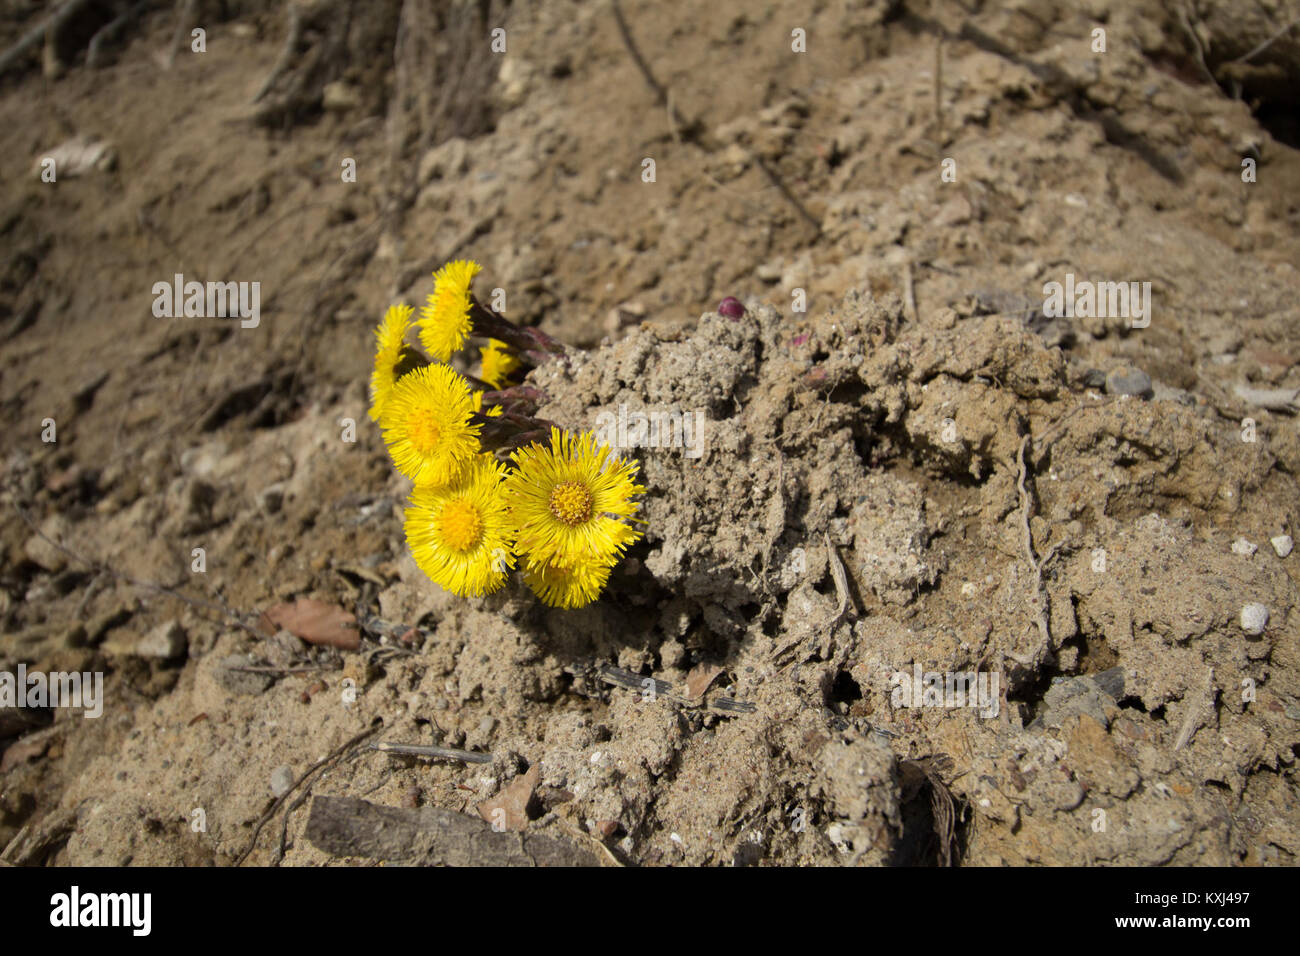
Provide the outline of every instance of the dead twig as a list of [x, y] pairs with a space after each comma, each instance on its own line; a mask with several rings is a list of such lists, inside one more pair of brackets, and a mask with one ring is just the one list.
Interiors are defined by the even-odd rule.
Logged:
[[37, 861], [44, 853], [67, 837], [77, 826], [77, 812], [74, 808], [48, 813], [38, 821], [26, 823], [0, 853], [0, 862], [16, 866], [23, 866]]
[[1179, 21], [1184, 31], [1190, 38], [1192, 42], [1197, 61], [1202, 71], [1211, 84], [1218, 88], [1218, 82], [1214, 75], [1208, 67], [1205, 55], [1205, 51], [1199, 36], [1195, 31], [1188, 15], [1184, 4], [1180, 3], [1177, 9]]
[[1207, 672], [1205, 688], [1202, 694], [1191, 703], [1180, 729], [1173, 748], [1175, 752], [1181, 751], [1190, 741], [1194, 734], [1201, 727], [1206, 710], [1213, 708], [1214, 688], [1214, 668], [1210, 667]]
[[646, 83], [650, 88], [659, 104], [666, 107], [676, 136], [676, 128], [683, 127], [691, 128], [695, 124], [687, 123], [673, 105], [668, 90], [659, 82], [634, 41], [618, 0], [611, 0], [611, 6], [620, 36], [633, 61]]
[[266, 822], [271, 819], [291, 794], [309, 778], [338, 762], [353, 748], [383, 728], [381, 722], [356, 735], [314, 764], [294, 781], [286, 792], [278, 797], [256, 823], [248, 845], [232, 865], [237, 867], [243, 864], [255, 847], [261, 831]]
[[286, 38], [279, 55], [271, 70], [251, 100], [249, 105], [258, 103], [268, 94], [274, 85], [287, 70], [296, 53], [302, 35], [302, 16], [298, 5], [291, 0], [287, 5], [289, 23]]
[[0, 74], [19, 60], [26, 52], [34, 47], [46, 37], [47, 33], [56, 34], [69, 19], [87, 4], [88, 0], [68, 0], [64, 4], [26, 33], [22, 37], [0, 56]]
[[911, 321], [915, 324], [918, 320], [916, 303], [914, 291], [914, 279], [913, 272], [910, 260], [904, 262], [904, 280], [905, 302], [908, 315]]
[[836, 613], [828, 623], [832, 627], [842, 619], [852, 602], [851, 595], [848, 585], [847, 574], [838, 553], [827, 532], [823, 532], [824, 542], [826, 548], [829, 568], [835, 585], [838, 601], [838, 607]]
[[943, 38], [941, 34], [936, 39], [934, 58], [934, 110], [936, 129], [936, 142], [942, 145], [944, 138], [943, 83]]
[[751, 151], [751, 155], [756, 164], [784, 197], [792, 204], [803, 219], [813, 227], [815, 239], [821, 232], [821, 223], [794, 194], [774, 170], [758, 156]]
[[475, 764], [487, 764], [492, 762], [493, 756], [489, 753], [481, 753], [451, 748], [446, 748], [430, 745], [423, 745], [380, 742], [371, 745], [371, 750], [394, 754], [452, 760]]
[[153, 0], [141, 0], [96, 32], [92, 37], [88, 46], [86, 64], [88, 68], [96, 68], [99, 64], [99, 57], [102, 44], [115, 38], [127, 24], [136, 18], [152, 4]]
[[[611, 0], [611, 7], [621, 39], [635, 65], [660, 106], [666, 110], [671, 134], [677, 143], [690, 142], [710, 154], [716, 152], [718, 145], [709, 138], [701, 120], [686, 118], [676, 107], [670, 90], [657, 79], [635, 42], [618, 0]], [[751, 149], [745, 148], [749, 163], [758, 168], [814, 230], [814, 239], [821, 235], [821, 223], [792, 191], [775, 170]], [[704, 175], [716, 187], [731, 192], [705, 169]]]
[[[282, 818], [281, 830], [274, 860], [277, 865], [283, 860], [286, 850], [289, 820], [293, 812], [301, 807], [312, 794], [312, 789], [309, 784], [300, 794], [296, 800], [288, 806]], [[340, 757], [330, 765], [331, 768], [341, 762], [344, 757]]]
[[[1025, 485], [1027, 473], [1025, 453], [1032, 436], [1027, 432], [1019, 446], [1017, 486], [1020, 502], [1023, 543], [1026, 560], [1033, 572], [1037, 604], [1037, 623], [1045, 648], [1051, 648], [1050, 616], [1050, 599], [1043, 581], [1043, 568], [1056, 554], [1062, 546], [1061, 542], [1057, 543], [1041, 561], [1036, 555], [1030, 523], [1034, 506]], [[1025, 665], [1030, 662], [1009, 651], [1007, 655]]]
[[639, 675], [612, 665], [602, 665], [598, 671], [599, 678], [604, 682], [646, 695], [649, 700], [665, 699], [676, 705], [691, 708], [703, 707], [718, 713], [733, 715], [755, 712], [757, 708], [750, 702], [740, 701], [721, 695], [714, 695], [702, 700], [693, 699], [675, 691], [673, 683], [667, 681]]
[[1300, 24], [1300, 18], [1292, 21], [1245, 54], [1232, 60], [1226, 61], [1220, 65], [1225, 66], [1235, 64], [1243, 64], [1247, 63], [1289, 32], [1293, 28]]
[[174, 64], [176, 55], [183, 44], [185, 36], [190, 33], [196, 20], [196, 12], [197, 0], [181, 0], [177, 7], [177, 18], [175, 28], [165, 61], [165, 67], [169, 70]]

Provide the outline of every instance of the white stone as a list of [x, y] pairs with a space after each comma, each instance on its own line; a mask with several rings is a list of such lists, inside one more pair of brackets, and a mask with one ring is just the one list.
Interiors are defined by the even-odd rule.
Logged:
[[1269, 615], [1268, 609], [1261, 603], [1251, 603], [1243, 606], [1240, 617], [1240, 623], [1243, 631], [1252, 636], [1262, 634], [1267, 626]]
[[270, 785], [272, 792], [277, 798], [285, 795], [293, 787], [294, 777], [292, 768], [287, 765], [281, 765], [272, 772], [270, 779]]
[[188, 648], [188, 640], [184, 628], [176, 621], [171, 621], [159, 625], [139, 640], [135, 647], [135, 652], [138, 656], [169, 660], [177, 659], [186, 655]]
[[1293, 541], [1290, 535], [1283, 534], [1274, 537], [1270, 539], [1270, 543], [1278, 556], [1284, 558], [1290, 554], [1293, 548]]
[[1231, 545], [1232, 552], [1236, 554], [1248, 556], [1252, 555], [1258, 550], [1257, 546], [1243, 537], [1238, 537]]

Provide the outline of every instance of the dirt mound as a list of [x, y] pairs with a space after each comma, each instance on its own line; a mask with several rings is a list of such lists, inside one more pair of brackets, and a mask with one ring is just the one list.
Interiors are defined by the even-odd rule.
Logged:
[[[103, 714], [0, 708], [0, 849], [14, 863], [316, 863], [367, 856], [307, 825], [314, 794], [498, 820], [556, 852], [632, 864], [954, 863], [1291, 864], [1300, 852], [1297, 556], [1300, 239], [1300, 157], [1281, 119], [1296, 61], [1286, 11], [1234, 19], [1213, 2], [1193, 21], [1183, 4], [1027, 1], [945, 19], [914, 3], [771, 4], [760, 12], [699, 3], [663, 18], [654, 4], [550, 4], [513, 10], [419, 3], [337, 34], [305, 4], [300, 41], [286, 45], [287, 17], [242, 12], [210, 21], [206, 54], [178, 53], [159, 87], [177, 23], [145, 15], [94, 68], [83, 64], [88, 36], [59, 34], [57, 82], [12, 72], [0, 103], [5, 126], [0, 398], [11, 426], [0, 528], [0, 671], [104, 672]], [[473, 256], [510, 316], [580, 348], [530, 374], [546, 419], [595, 431], [642, 468], [645, 534], [592, 608], [547, 610], [519, 582], [484, 600], [453, 599], [419, 573], [401, 540], [407, 483], [392, 472], [365, 402], [372, 329], [390, 300], [419, 304], [434, 266]], [[261, 283], [261, 323], [152, 315], [150, 289], [175, 276]], [[483, 20], [505, 25], [506, 53], [472, 56], [462, 100], [433, 98], [410, 68]], [[278, 629], [261, 613], [306, 597], [359, 643]], [[311, 69], [324, 48], [371, 50], [392, 30], [408, 45], [392, 67]], [[42, 157], [85, 156], [77, 175], [41, 181]], [[437, 749], [438, 759], [368, 749], [379, 742]], [[297, 59], [257, 97], [285, 48]], [[743, 315], [712, 312], [725, 295], [744, 302]]]

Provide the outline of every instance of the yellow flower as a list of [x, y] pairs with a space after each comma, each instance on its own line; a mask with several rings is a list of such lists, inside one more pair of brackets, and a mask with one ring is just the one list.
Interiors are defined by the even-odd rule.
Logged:
[[631, 497], [646, 490], [633, 482], [637, 465], [611, 458], [609, 448], [597, 447], [594, 435], [588, 431], [575, 439], [573, 435], [552, 427], [550, 448], [534, 443], [513, 453], [514, 470], [505, 481], [505, 496], [516, 530], [519, 549], [535, 562], [573, 566], [579, 561], [598, 562], [616, 560], [626, 546], [640, 537], [640, 533], [620, 519], [634, 516], [638, 507]]
[[412, 308], [404, 304], [398, 304], [389, 307], [376, 331], [377, 348], [371, 380], [371, 403], [369, 414], [372, 420], [378, 421], [384, 404], [401, 374], [407, 371], [414, 351], [405, 344], [406, 335], [413, 324], [411, 320]]
[[528, 559], [523, 566], [523, 579], [532, 591], [548, 606], [569, 609], [583, 607], [593, 602], [600, 594], [609, 578], [614, 562], [610, 560], [598, 561], [592, 559], [580, 560], [568, 565], [541, 563]]
[[499, 390], [506, 387], [510, 375], [520, 368], [521, 362], [515, 355], [508, 351], [506, 343], [490, 338], [489, 344], [481, 349], [481, 369], [480, 378], [494, 389]]
[[482, 269], [476, 262], [458, 260], [446, 264], [434, 274], [435, 289], [428, 297], [419, 320], [421, 342], [434, 361], [446, 362], [463, 346], [470, 333], [472, 325], [470, 314], [472, 303], [470, 288], [473, 279]]
[[514, 566], [510, 524], [501, 492], [501, 482], [505, 469], [489, 455], [479, 454], [472, 459], [453, 484], [440, 488], [427, 485], [416, 486], [405, 514], [405, 534], [415, 562], [428, 577], [444, 589], [461, 597], [478, 596], [498, 590], [506, 580], [508, 569]]
[[479, 426], [470, 424], [473, 407], [469, 385], [463, 377], [446, 365], [430, 365], [411, 371], [397, 380], [382, 410], [380, 422], [384, 439], [397, 470], [418, 483], [445, 484], [453, 480], [459, 472], [480, 450], [478, 440]]

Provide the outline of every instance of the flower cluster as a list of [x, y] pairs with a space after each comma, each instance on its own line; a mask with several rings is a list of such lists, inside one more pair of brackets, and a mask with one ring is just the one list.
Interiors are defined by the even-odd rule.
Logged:
[[[376, 331], [376, 350], [370, 390], [370, 417], [378, 423], [395, 468], [415, 483], [405, 515], [405, 537], [417, 564], [436, 584], [460, 596], [479, 596], [497, 591], [517, 566], [527, 584], [546, 605], [565, 608], [583, 607], [597, 599], [626, 548], [638, 538], [635, 496], [646, 490], [635, 482], [636, 464], [617, 459], [588, 432], [576, 435], [533, 417], [542, 394], [521, 382], [528, 370], [563, 350], [537, 329], [517, 327], [478, 303], [470, 287], [481, 266], [470, 261], [454, 261], [434, 273], [434, 287], [417, 319], [410, 305], [390, 306]], [[478, 351], [478, 376], [462, 374], [448, 364], [473, 338], [488, 340]], [[416, 329], [423, 352], [407, 343]]]

